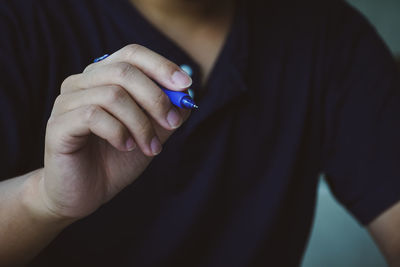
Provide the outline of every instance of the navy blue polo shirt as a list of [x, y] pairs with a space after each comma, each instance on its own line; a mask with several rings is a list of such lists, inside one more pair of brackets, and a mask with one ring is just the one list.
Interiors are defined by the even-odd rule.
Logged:
[[167, 142], [162, 153], [156, 157], [140, 178], [93, 214], [69, 226], [31, 262], [32, 266], [297, 266], [301, 260], [312, 223], [319, 174], [325, 173], [336, 197], [361, 223], [366, 225], [400, 199], [400, 84], [395, 65], [387, 48], [364, 18], [342, 1], [245, 1], [239, 3], [229, 35], [207, 82], [201, 87], [199, 65], [180, 47], [154, 27], [126, 0], [66, 0], [62, 1], [9, 0], [0, 2], [0, 157], [0, 176], [4, 179], [42, 167], [45, 126], [62, 81], [69, 75], [81, 72], [94, 58], [117, 50], [128, 44], [137, 43], [156, 51], [180, 65], [185, 64], [191, 67], [199, 110], [192, 113], [191, 117]]

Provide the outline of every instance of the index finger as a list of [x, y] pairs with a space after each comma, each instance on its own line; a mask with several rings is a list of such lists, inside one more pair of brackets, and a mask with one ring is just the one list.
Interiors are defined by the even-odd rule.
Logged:
[[149, 77], [161, 85], [172, 90], [181, 91], [188, 88], [192, 83], [191, 77], [184, 72], [181, 68], [171, 61], [151, 50], [143, 46], [135, 44], [128, 45], [114, 53], [105, 59], [87, 66], [84, 72], [90, 71], [97, 67], [112, 63], [121, 62], [129, 63], [139, 69]]

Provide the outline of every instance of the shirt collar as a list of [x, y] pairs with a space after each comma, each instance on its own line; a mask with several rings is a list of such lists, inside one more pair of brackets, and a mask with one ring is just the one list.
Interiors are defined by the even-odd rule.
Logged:
[[191, 57], [172, 40], [160, 31], [153, 25], [127, 0], [121, 0], [110, 6], [110, 13], [121, 32], [121, 38], [129, 43], [137, 43], [145, 46], [166, 57], [179, 65], [187, 65], [191, 67], [193, 71], [193, 83], [192, 87], [196, 95], [195, 100], [200, 108], [192, 113], [191, 117], [187, 123], [193, 127], [233, 101], [249, 90], [246, 84], [246, 75], [248, 60], [248, 39], [249, 35], [248, 10], [245, 0], [237, 0], [234, 18], [231, 28], [224, 45], [215, 64], [205, 87], [200, 86], [201, 75], [199, 66]]
[[231, 29], [224, 46], [216, 62], [205, 88], [204, 87], [200, 98], [195, 100], [199, 106], [199, 110], [194, 111], [187, 123], [189, 129], [194, 127], [211, 116], [219, 110], [228, 106], [234, 103], [249, 90], [246, 81], [246, 74], [248, 67], [248, 58], [249, 54], [248, 49], [249, 26], [247, 12], [247, 7], [244, 1], [238, 1], [234, 19]]

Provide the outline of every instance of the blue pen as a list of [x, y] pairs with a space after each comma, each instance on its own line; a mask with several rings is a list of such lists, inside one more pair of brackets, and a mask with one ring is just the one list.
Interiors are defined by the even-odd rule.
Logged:
[[[174, 91], [166, 89], [161, 87], [161, 88], [166, 94], [169, 98], [172, 104], [178, 107], [188, 109], [197, 109], [199, 108], [192, 99], [189, 94], [182, 92]], [[110, 55], [106, 54], [96, 59], [95, 58], [94, 63], [96, 63], [105, 59]]]
[[174, 105], [181, 108], [190, 109], [198, 109], [198, 107], [194, 102], [192, 98], [187, 94], [183, 92], [174, 91], [162, 88], [161, 88], [167, 95], [172, 103]]

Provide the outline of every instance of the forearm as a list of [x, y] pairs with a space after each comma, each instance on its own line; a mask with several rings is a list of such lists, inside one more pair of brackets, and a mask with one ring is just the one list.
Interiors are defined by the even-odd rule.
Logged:
[[383, 253], [390, 267], [396, 267], [400, 266], [400, 201], [381, 214], [378, 218], [371, 222], [368, 228], [371, 234], [375, 240], [377, 244]]
[[17, 266], [25, 264], [41, 251], [50, 241], [56, 237], [59, 232], [72, 222], [60, 219], [45, 212], [38, 193], [38, 186], [42, 170], [38, 170], [31, 173], [4, 181], [0, 183], [0, 266]]

